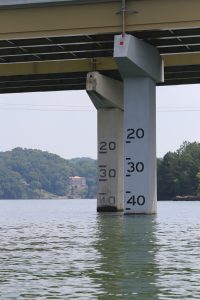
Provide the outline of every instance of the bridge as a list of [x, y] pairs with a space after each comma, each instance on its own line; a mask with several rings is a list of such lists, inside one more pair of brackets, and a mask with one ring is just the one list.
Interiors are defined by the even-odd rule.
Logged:
[[98, 112], [98, 180], [97, 211], [116, 211], [123, 210], [127, 214], [150, 214], [156, 212], [156, 178], [155, 93], [156, 85], [170, 85], [200, 83], [200, 2], [196, 0], [126, 0], [26, 0], [0, 0], [0, 93], [15, 93], [40, 91], [77, 90], [86, 89]]

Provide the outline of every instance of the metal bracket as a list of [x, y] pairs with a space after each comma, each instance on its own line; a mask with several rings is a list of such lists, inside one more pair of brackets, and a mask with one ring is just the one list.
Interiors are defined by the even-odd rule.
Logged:
[[91, 67], [92, 70], [91, 71], [93, 72], [97, 70], [97, 66], [101, 64], [101, 62], [100, 62], [95, 58], [91, 58], [89, 65], [91, 65], [92, 69]]
[[121, 14], [122, 16], [122, 35], [125, 35], [126, 31], [125, 29], [126, 23], [125, 17], [127, 13], [130, 14], [136, 14], [140, 12], [131, 9], [127, 9], [126, 6], [126, 0], [122, 0], [122, 5], [120, 11], [117, 12], [117, 14]]
[[121, 9], [115, 13], [118, 14], [122, 14], [124, 12], [130, 14], [135, 14], [140, 13], [138, 11], [131, 9]]

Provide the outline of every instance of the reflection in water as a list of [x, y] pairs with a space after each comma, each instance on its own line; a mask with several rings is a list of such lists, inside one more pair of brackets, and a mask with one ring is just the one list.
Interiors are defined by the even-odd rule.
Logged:
[[158, 289], [155, 285], [155, 277], [157, 272], [157, 268], [155, 260], [155, 255], [156, 249], [154, 232], [155, 222], [154, 217], [146, 216], [128, 216], [109, 214], [104, 214], [98, 216], [98, 229], [99, 235], [97, 241], [96, 248], [100, 254], [100, 264], [98, 270], [96, 273], [96, 282], [98, 282], [103, 289], [103, 293], [100, 294], [98, 299], [144, 299], [157, 299]]
[[200, 250], [200, 202], [180, 203], [167, 202], [169, 203], [162, 203], [162, 205], [155, 230], [158, 245], [159, 249], [156, 253], [155, 259], [157, 263], [159, 270], [156, 284], [160, 289], [159, 299], [165, 300], [166, 299], [183, 299], [187, 300], [196, 299], [200, 299]]

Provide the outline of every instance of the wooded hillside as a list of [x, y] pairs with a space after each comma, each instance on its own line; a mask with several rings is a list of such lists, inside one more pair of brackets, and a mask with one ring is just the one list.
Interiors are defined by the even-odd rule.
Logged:
[[[23, 199], [42, 198], [71, 197], [69, 189], [69, 176], [76, 176], [85, 177], [88, 189], [83, 191], [77, 190], [75, 196], [82, 198], [96, 198], [97, 172], [97, 161], [89, 158], [79, 158], [68, 160], [62, 158], [57, 155], [38, 150], [16, 148], [11, 151], [4, 152], [0, 152], [0, 199]], [[179, 196], [186, 196], [191, 195], [200, 197], [200, 143], [195, 142], [193, 143], [184, 142], [178, 150], [174, 152], [169, 152], [161, 159], [157, 159], [158, 179], [158, 200], [169, 200]]]
[[69, 176], [85, 176], [88, 187], [87, 193], [83, 196], [90, 198], [96, 197], [96, 161], [89, 158], [81, 158], [69, 160], [64, 159], [54, 154], [38, 150], [16, 148], [11, 151], [4, 152], [0, 152], [0, 199], [42, 198], [50, 196], [67, 196], [69, 187]]

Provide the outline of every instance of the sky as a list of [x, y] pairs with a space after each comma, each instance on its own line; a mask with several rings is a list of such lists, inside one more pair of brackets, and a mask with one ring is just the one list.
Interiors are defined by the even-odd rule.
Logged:
[[[97, 158], [97, 117], [96, 110], [90, 100], [85, 91], [59, 91], [61, 92], [9, 94], [0, 95], [0, 121], [1, 125], [0, 136], [0, 151], [6, 151], [17, 147], [37, 149], [57, 154], [64, 158], [70, 159], [76, 157], [86, 157]], [[195, 141], [200, 142], [200, 110], [200, 85], [188, 85], [157, 87], [157, 157], [162, 157], [169, 151], [176, 151], [184, 141], [194, 142]]]

